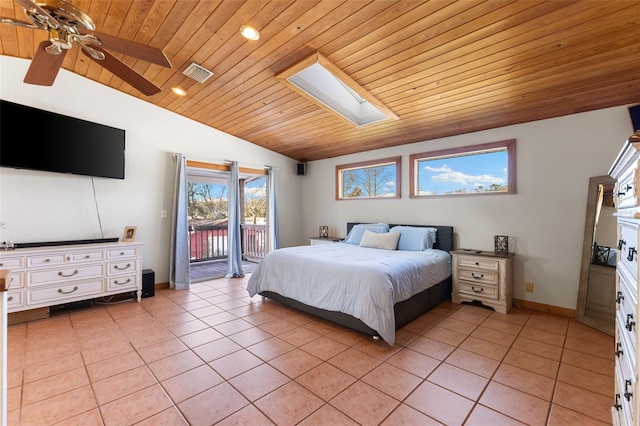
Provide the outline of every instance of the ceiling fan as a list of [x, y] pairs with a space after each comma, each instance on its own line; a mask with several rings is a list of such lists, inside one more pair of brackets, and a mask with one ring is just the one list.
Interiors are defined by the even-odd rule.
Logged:
[[24, 83], [47, 86], [52, 85], [62, 64], [67, 51], [72, 48], [74, 42], [78, 44], [85, 55], [147, 96], [159, 93], [161, 89], [115, 57], [108, 53], [105, 49], [111, 50], [149, 62], [171, 68], [171, 63], [160, 49], [95, 31], [95, 25], [91, 18], [82, 11], [72, 5], [61, 0], [15, 0], [24, 10], [31, 23], [0, 17], [0, 23], [9, 24], [28, 28], [46, 30], [49, 34], [49, 40], [40, 43], [35, 53], [24, 80]]

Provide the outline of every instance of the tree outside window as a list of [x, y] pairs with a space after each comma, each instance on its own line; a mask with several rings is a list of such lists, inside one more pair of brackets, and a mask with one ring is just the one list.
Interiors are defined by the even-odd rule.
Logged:
[[401, 165], [401, 157], [388, 158], [364, 162], [347, 164], [336, 166], [336, 199], [342, 200], [347, 199], [380, 198], [400, 198], [401, 194], [400, 187]]

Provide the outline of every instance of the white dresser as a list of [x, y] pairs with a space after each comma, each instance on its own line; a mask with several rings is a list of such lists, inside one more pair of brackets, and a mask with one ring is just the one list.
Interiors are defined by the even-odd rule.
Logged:
[[637, 348], [638, 334], [638, 280], [639, 266], [638, 262], [640, 213], [640, 207], [636, 184], [640, 184], [638, 176], [640, 153], [640, 134], [637, 133], [627, 141], [614, 163], [609, 173], [616, 181], [613, 194], [618, 224], [618, 251], [616, 269], [616, 301], [615, 346], [616, 363], [615, 368], [615, 390], [612, 411], [612, 420], [614, 425], [637, 425], [640, 419], [640, 398], [638, 384], [638, 353]]
[[138, 302], [141, 298], [141, 269], [142, 243], [116, 243], [109, 243], [66, 245], [8, 250], [0, 251], [0, 269], [11, 269], [12, 279], [8, 288], [7, 300], [9, 313], [61, 304], [132, 291], [136, 291]]

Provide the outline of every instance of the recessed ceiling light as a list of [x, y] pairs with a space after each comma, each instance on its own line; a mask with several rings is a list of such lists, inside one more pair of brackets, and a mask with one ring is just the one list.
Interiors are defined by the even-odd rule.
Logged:
[[171, 90], [177, 95], [182, 96], [186, 96], [186, 94], [187, 94], [185, 90], [179, 87], [173, 87]]
[[240, 29], [240, 33], [246, 38], [250, 40], [257, 40], [260, 38], [260, 34], [258, 30], [248, 25], [242, 25]]

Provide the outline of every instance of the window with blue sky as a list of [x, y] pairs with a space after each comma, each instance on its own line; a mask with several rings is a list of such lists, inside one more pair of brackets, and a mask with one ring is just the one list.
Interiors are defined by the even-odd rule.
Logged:
[[500, 142], [412, 155], [410, 159], [411, 167], [411, 196], [424, 196], [470, 194], [515, 193], [515, 141]]

